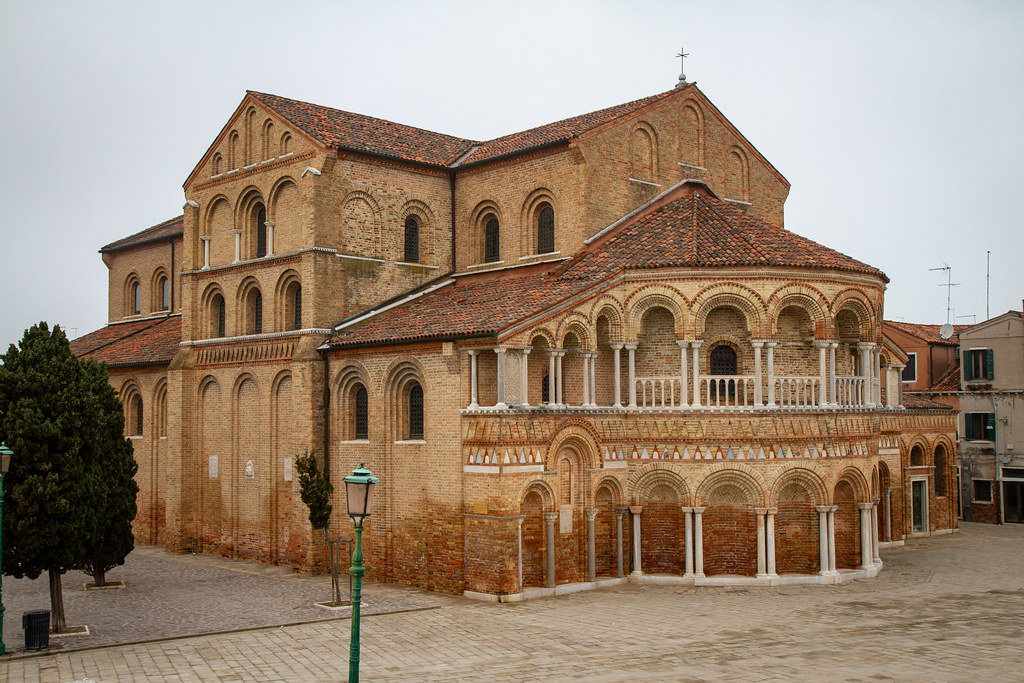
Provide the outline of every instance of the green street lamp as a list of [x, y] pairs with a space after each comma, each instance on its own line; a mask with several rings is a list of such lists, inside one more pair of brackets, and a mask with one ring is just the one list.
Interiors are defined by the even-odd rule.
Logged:
[[349, 572], [353, 580], [351, 595], [352, 618], [349, 665], [349, 683], [358, 683], [360, 650], [359, 639], [359, 627], [362, 577], [365, 573], [361, 545], [361, 537], [364, 519], [370, 515], [373, 495], [373, 485], [378, 483], [378, 478], [372, 475], [371, 471], [365, 467], [365, 461], [361, 461], [359, 468], [355, 469], [351, 475], [344, 477], [346, 492], [348, 514], [354, 523], [355, 535], [354, 550]]
[[13, 453], [4, 443], [0, 442], [0, 657], [6, 653], [5, 645], [3, 641], [3, 618], [5, 610], [2, 600], [2, 546], [3, 516], [4, 498], [3, 481], [9, 469], [10, 463]]

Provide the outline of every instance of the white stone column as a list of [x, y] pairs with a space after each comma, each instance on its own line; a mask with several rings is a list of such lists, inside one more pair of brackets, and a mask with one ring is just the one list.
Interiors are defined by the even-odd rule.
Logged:
[[839, 342], [829, 341], [829, 380], [828, 392], [830, 405], [833, 407], [838, 407], [838, 402], [836, 382], [836, 350]]
[[590, 378], [591, 398], [590, 407], [597, 407], [596, 398], [597, 398], [596, 383], [596, 363], [599, 353], [598, 351], [591, 351], [590, 354], [591, 358], [590, 367]]
[[819, 574], [824, 576], [829, 574], [829, 545], [828, 540], [829, 536], [828, 525], [828, 512], [831, 506], [814, 506], [819, 515]]
[[879, 552], [879, 539], [878, 516], [878, 500], [872, 501], [871, 520], [872, 557], [874, 564], [880, 564], [881, 560]]
[[555, 569], [555, 524], [558, 518], [558, 512], [545, 512], [546, 532], [546, 559], [547, 587], [554, 588], [556, 584]]
[[692, 577], [694, 573], [694, 551], [693, 544], [694, 540], [693, 527], [693, 507], [681, 507], [684, 517], [685, 539], [685, 570], [684, 577]]
[[827, 388], [827, 373], [826, 350], [830, 342], [822, 340], [815, 340], [813, 343], [818, 350], [819, 380], [820, 384], [819, 395], [817, 405], [824, 408], [828, 403]]
[[611, 343], [611, 347], [613, 351], [613, 360], [614, 402], [613, 407], [618, 409], [622, 407], [621, 402], [620, 354], [623, 344], [619, 343]]
[[231, 232], [234, 236], [234, 258], [233, 263], [237, 263], [241, 260], [240, 257], [240, 237], [242, 232], [241, 229], [232, 229]]
[[860, 528], [861, 564], [862, 568], [870, 568], [873, 564], [873, 558], [872, 527], [870, 519], [870, 515], [873, 507], [872, 503], [859, 502], [857, 506], [860, 512]]
[[765, 344], [767, 348], [767, 378], [769, 389], [767, 405], [769, 409], [776, 407], [774, 387], [775, 380], [774, 373], [774, 349], [778, 341], [766, 341]]
[[470, 350], [467, 352], [471, 360], [471, 400], [468, 409], [475, 409], [479, 407], [478, 402], [478, 372], [477, 357], [480, 351], [476, 350]]
[[872, 384], [871, 373], [871, 354], [874, 344], [869, 342], [859, 342], [857, 346], [860, 356], [861, 373], [858, 375], [863, 381], [863, 386], [862, 393], [860, 397], [860, 405], [870, 407], [872, 403], [871, 396], [871, 388]]
[[703, 545], [702, 516], [707, 507], [693, 507], [694, 517], [694, 576], [697, 578], [704, 578], [703, 563]]
[[520, 377], [521, 403], [521, 407], [530, 407], [528, 398], [529, 388], [528, 358], [531, 348], [525, 348], [521, 350], [521, 373]]
[[766, 508], [756, 508], [755, 512], [757, 516], [756, 525], [756, 545], [757, 567], [757, 577], [766, 577], [765, 528]]
[[689, 407], [688, 386], [688, 381], [689, 369], [687, 359], [687, 349], [690, 341], [678, 340], [677, 344], [680, 350], [680, 364], [681, 372], [680, 376], [681, 382], [681, 402], [680, 407], [685, 409]]
[[872, 401], [877, 408], [882, 405], [880, 389], [881, 391], [881, 346], [876, 344], [872, 352]]
[[586, 509], [585, 511], [587, 526], [587, 574], [589, 582], [594, 582], [596, 578], [595, 526], [595, 518], [599, 511], [598, 509]]
[[556, 398], [556, 402], [559, 407], [561, 407], [565, 405], [563, 401], [563, 375], [562, 360], [566, 353], [566, 350], [562, 349], [558, 351], [556, 358], [557, 391]]
[[835, 539], [835, 523], [834, 516], [838, 506], [831, 505], [828, 511], [828, 546], [829, 568], [829, 572], [833, 574], [837, 574], [836, 562]]
[[557, 406], [556, 389], [556, 364], [557, 350], [549, 348], [548, 353], [549, 368], [548, 379], [548, 406], [551, 407]]
[[627, 509], [624, 505], [615, 507], [616, 523], [616, 577], [621, 579], [624, 575], [623, 566], [624, 565], [623, 544], [623, 517]]
[[582, 359], [582, 397], [581, 406], [586, 407], [590, 405], [590, 370], [589, 372], [590, 357], [589, 352], [582, 350], [579, 352]]
[[497, 356], [497, 395], [496, 408], [505, 410], [508, 406], [505, 402], [505, 381], [504, 377], [505, 365], [505, 354], [507, 349], [501, 346], [493, 348]]
[[636, 406], [635, 351], [638, 345], [634, 344], [625, 344], [624, 346], [628, 353], [628, 386], [629, 408], [635, 408]]
[[642, 506], [630, 506], [629, 509], [633, 517], [633, 568], [632, 575], [639, 576], [643, 574], [641, 563], [641, 515], [643, 508]]
[[203, 244], [203, 264], [202, 269], [210, 269], [210, 244], [211, 236], [205, 235], [200, 237]]
[[[702, 341], [692, 341], [690, 344], [693, 354], [693, 364], [692, 368], [693, 384], [693, 399], [691, 403], [691, 407], [696, 408], [701, 408], [699, 373], [699, 351]], [[700, 564], [703, 565], [701, 560]]]
[[[754, 404], [754, 408], [758, 409], [762, 407], [762, 389], [764, 386], [764, 379], [762, 375], [761, 350], [764, 344], [763, 340], [752, 340], [751, 344], [754, 350], [754, 394], [753, 398]], [[767, 385], [768, 394], [771, 398], [774, 394], [774, 387], [772, 382]]]
[[777, 576], [776, 569], [775, 524], [775, 517], [777, 513], [777, 508], [767, 508], [766, 513], [766, 573], [771, 577]]
[[274, 256], [274, 234], [275, 222], [267, 221], [265, 223], [266, 228], [267, 250], [266, 256]]

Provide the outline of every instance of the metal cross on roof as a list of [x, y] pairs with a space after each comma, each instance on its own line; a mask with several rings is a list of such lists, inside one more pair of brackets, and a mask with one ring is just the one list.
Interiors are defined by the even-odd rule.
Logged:
[[682, 84], [686, 83], [686, 77], [684, 72], [684, 68], [685, 58], [689, 56], [689, 54], [685, 52], [683, 47], [681, 47], [680, 52], [675, 56], [681, 58], [681, 70], [679, 78], [679, 83]]

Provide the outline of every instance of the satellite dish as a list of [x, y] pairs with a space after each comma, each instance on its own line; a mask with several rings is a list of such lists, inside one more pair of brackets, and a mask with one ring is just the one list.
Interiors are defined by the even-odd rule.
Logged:
[[954, 327], [951, 323], [946, 323], [940, 327], [939, 332], [941, 338], [946, 339], [950, 339], [954, 332]]

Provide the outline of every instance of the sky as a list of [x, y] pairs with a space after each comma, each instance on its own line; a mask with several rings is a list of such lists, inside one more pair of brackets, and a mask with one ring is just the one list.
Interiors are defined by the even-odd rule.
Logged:
[[684, 72], [793, 185], [785, 207], [786, 228], [882, 269], [891, 279], [885, 298], [885, 318], [935, 324], [947, 322], [947, 272], [929, 270], [950, 265], [952, 321], [963, 325], [986, 319], [986, 260], [990, 253], [989, 315], [1021, 309], [1024, 288], [1024, 102], [1024, 3], [1011, 1], [837, 2], [634, 1], [306, 2], [19, 2], [0, 0], [0, 126], [5, 154], [0, 167], [0, 349], [19, 339], [26, 328], [41, 320], [64, 327], [72, 337], [100, 328], [107, 320], [107, 271], [97, 251], [101, 246], [182, 213], [184, 181], [249, 88], [482, 141], [673, 88], [680, 72], [679, 47], [689, 53]]

